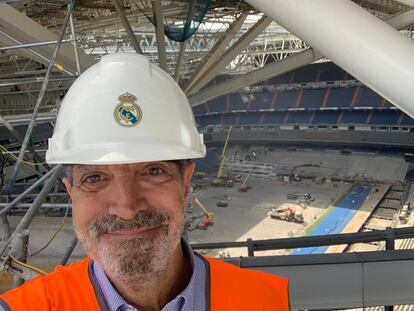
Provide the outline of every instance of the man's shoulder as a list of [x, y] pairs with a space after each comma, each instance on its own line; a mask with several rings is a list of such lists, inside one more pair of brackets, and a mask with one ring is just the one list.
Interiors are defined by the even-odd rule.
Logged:
[[[230, 263], [220, 260], [208, 257], [204, 257], [209, 264], [210, 274], [210, 287], [212, 298], [212, 304], [217, 310], [220, 302], [231, 301], [234, 308], [232, 310], [242, 309], [273, 310], [289, 310], [288, 283], [288, 279], [261, 271], [241, 268]], [[251, 298], [252, 294], [256, 298], [254, 301], [255, 306], [247, 308], [252, 302]]]
[[21, 286], [10, 290], [1, 295], [10, 294], [17, 291], [30, 291], [31, 289], [42, 290], [50, 283], [58, 282], [63, 280], [67, 281], [75, 279], [84, 279], [84, 276], [87, 275], [87, 268], [91, 258], [86, 258], [82, 260], [71, 264], [67, 266], [56, 266], [54, 271], [42, 276], [38, 276], [26, 282]]
[[88, 267], [91, 259], [87, 258], [66, 266], [57, 266], [54, 271], [43, 276], [38, 276], [19, 287], [8, 291], [0, 295], [0, 305], [6, 305], [12, 310], [50, 310], [52, 305], [54, 310], [97, 310], [98, 306], [92, 285], [89, 278]]

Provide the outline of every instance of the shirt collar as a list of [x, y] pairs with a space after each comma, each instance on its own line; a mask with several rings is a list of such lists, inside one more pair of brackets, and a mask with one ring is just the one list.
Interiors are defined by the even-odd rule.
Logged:
[[[121, 310], [121, 306], [123, 308], [130, 305], [126, 301], [116, 290], [113, 286], [106, 274], [100, 266], [94, 261], [93, 264], [93, 271], [97, 282], [102, 292], [106, 302], [110, 311], [116, 311]], [[187, 256], [189, 260], [191, 267], [191, 277], [189, 282], [184, 290], [170, 302], [176, 301], [180, 304], [180, 300], [184, 300], [183, 306], [187, 303], [195, 303], [194, 299], [195, 291], [195, 285], [196, 280], [195, 271], [195, 257], [193, 251], [188, 243], [185, 239], [181, 239], [181, 244], [183, 251]]]

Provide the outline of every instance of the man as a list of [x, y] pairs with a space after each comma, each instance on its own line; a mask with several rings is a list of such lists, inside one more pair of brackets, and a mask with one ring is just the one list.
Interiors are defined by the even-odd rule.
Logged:
[[185, 203], [188, 195], [195, 165], [190, 159], [205, 157], [205, 148], [202, 137], [197, 131], [191, 108], [183, 92], [169, 76], [142, 56], [131, 54], [116, 54], [103, 57], [101, 62], [91, 67], [73, 84], [62, 104], [46, 157], [49, 164], [67, 164], [64, 182], [73, 204], [73, 224], [80, 242], [89, 257], [82, 261], [65, 267], [58, 267], [55, 272], [43, 277], [38, 277], [22, 286], [3, 294], [0, 302], [5, 310], [109, 310], [113, 311], [134, 310], [144, 311], [169, 310], [288, 310], [287, 280], [260, 272], [240, 269], [229, 264], [194, 253], [186, 241], [182, 239]]

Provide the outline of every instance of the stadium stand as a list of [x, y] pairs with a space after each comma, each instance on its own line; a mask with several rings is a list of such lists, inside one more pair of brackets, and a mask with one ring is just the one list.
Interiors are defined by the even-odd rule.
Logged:
[[261, 124], [262, 116], [263, 118], [263, 113], [259, 113], [251, 112], [249, 113], [240, 113], [240, 115], [239, 124], [248, 125], [250, 125]]
[[409, 116], [404, 114], [403, 118], [400, 124], [401, 125], [414, 126], [414, 119], [410, 117]]
[[322, 107], [322, 105], [325, 95], [327, 91], [326, 89], [318, 89], [312, 90], [314, 89], [310, 89], [308, 90], [304, 90], [300, 105], [301, 108], [313, 108], [317, 109]]
[[[350, 75], [332, 63], [321, 63], [306, 66], [296, 71], [287, 73], [256, 84], [256, 88], [252, 85], [247, 92], [240, 91], [216, 98], [193, 108], [198, 126], [204, 128], [211, 126], [227, 125], [288, 126], [301, 125], [300, 129], [316, 128], [320, 125], [333, 129], [339, 126], [358, 126], [358, 130], [362, 129], [370, 131], [399, 131], [408, 132], [410, 127], [414, 129], [414, 119], [406, 115], [369, 88], [360, 84]], [[215, 78], [213, 84], [230, 79], [231, 75], [222, 75]]]
[[355, 111], [344, 111], [342, 116], [341, 123], [348, 124], [365, 124], [367, 120], [369, 113], [369, 111], [364, 111], [359, 110]]
[[313, 124], [337, 124], [337, 122], [339, 115], [338, 111], [317, 111], [313, 119]]
[[370, 89], [366, 87], [361, 87], [357, 98], [354, 106], [367, 107], [380, 107], [382, 101], [382, 97]]
[[263, 124], [283, 124], [285, 116], [285, 113], [283, 112], [268, 112], [270, 113], [265, 113]]
[[387, 125], [397, 125], [398, 120], [400, 116], [400, 111], [392, 111], [386, 110], [384, 111], [373, 111], [372, 117], [370, 123], [370, 124]]
[[290, 112], [289, 115], [287, 122], [287, 123], [292, 124], [309, 124], [311, 120], [312, 112], [302, 111], [297, 111], [293, 112]]
[[238, 114], [230, 113], [231, 114], [226, 114], [222, 115], [223, 123], [225, 125], [234, 125], [238, 124]]
[[255, 100], [251, 102], [250, 109], [248, 110], [253, 110], [270, 109], [272, 104], [273, 96], [274, 94], [270, 92], [258, 92], [260, 93], [255, 93], [254, 98], [255, 96]]
[[246, 110], [247, 108], [247, 102], [248, 100], [246, 96], [246, 102], [244, 102], [240, 93], [234, 93], [229, 95], [230, 96], [229, 100], [230, 104], [230, 111], [241, 110]]
[[299, 91], [295, 90], [296, 91], [286, 91], [278, 93], [278, 96], [277, 96], [275, 108], [278, 109], [284, 109], [293, 108], [296, 106], [297, 98], [299, 94]]
[[199, 105], [193, 108], [193, 111], [196, 116], [206, 114], [207, 112], [206, 108], [206, 104], [202, 104], [200, 105]]
[[332, 88], [330, 92], [330, 95], [327, 102], [327, 107], [349, 108], [351, 106], [352, 98], [354, 93], [354, 89], [352, 88]]
[[220, 96], [222, 97], [215, 98], [209, 101], [208, 102], [208, 112], [218, 112], [222, 113], [223, 112], [227, 112], [227, 108], [225, 103], [225, 98], [224, 96]]

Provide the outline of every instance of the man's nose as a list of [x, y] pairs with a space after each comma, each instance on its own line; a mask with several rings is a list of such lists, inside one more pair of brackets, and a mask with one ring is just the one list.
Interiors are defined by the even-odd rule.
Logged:
[[121, 218], [127, 220], [133, 219], [137, 213], [142, 211], [148, 208], [148, 205], [145, 199], [145, 191], [133, 178], [129, 178], [119, 178], [115, 180], [112, 186], [111, 196], [111, 203], [109, 209], [109, 214], [116, 215]]

